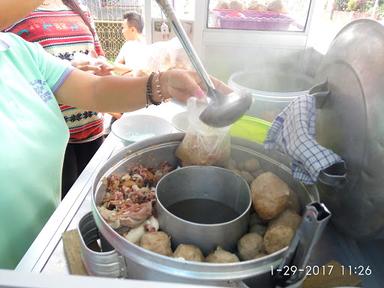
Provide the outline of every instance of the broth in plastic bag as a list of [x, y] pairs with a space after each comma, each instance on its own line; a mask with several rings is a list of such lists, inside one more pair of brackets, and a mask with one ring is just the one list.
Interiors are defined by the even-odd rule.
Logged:
[[208, 103], [195, 99], [197, 98], [189, 98], [187, 104], [189, 126], [183, 140], [176, 151], [176, 156], [181, 162], [182, 166], [197, 165], [225, 166], [229, 160], [231, 147], [230, 142], [230, 136], [229, 132], [230, 126], [221, 128], [215, 128], [207, 125], [200, 120], [199, 117], [201, 113], [206, 107]]

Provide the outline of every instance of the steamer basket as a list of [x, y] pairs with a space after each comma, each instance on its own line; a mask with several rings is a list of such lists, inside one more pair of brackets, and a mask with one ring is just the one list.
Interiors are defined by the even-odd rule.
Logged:
[[[264, 257], [257, 259], [235, 263], [217, 264], [182, 261], [154, 253], [129, 242], [112, 229], [104, 220], [98, 211], [97, 206], [101, 201], [105, 192], [105, 187], [102, 180], [111, 174], [122, 174], [129, 168], [139, 164], [155, 168], [159, 163], [166, 161], [176, 165], [175, 150], [184, 137], [184, 133], [178, 133], [161, 136], [130, 145], [106, 162], [97, 175], [93, 184], [92, 203], [93, 215], [97, 226], [101, 234], [119, 253], [125, 257], [126, 271], [125, 278], [159, 281], [178, 282], [206, 285], [213, 285], [228, 286], [229, 282], [247, 279], [253, 283], [260, 281], [266, 281], [270, 276], [271, 267], [276, 267], [281, 260], [286, 248]], [[272, 171], [284, 180], [297, 194], [302, 206], [313, 201], [318, 201], [318, 195], [316, 187], [306, 187], [292, 179], [287, 160], [280, 154], [266, 155], [261, 145], [245, 140], [237, 138], [232, 138], [232, 158], [239, 162], [253, 157], [257, 158], [265, 171]]]

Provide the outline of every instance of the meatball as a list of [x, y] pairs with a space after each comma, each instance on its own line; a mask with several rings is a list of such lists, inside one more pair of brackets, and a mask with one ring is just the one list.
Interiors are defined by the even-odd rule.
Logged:
[[250, 185], [254, 179], [253, 175], [247, 171], [243, 170], [244, 171], [240, 171], [240, 176], [244, 178], [247, 182]]
[[244, 164], [243, 160], [242, 162], [241, 160], [239, 163], [238, 161], [237, 168], [239, 170], [244, 170], [245, 169]]
[[249, 230], [249, 233], [255, 232], [256, 233], [260, 235], [260, 236], [264, 236], [265, 233], [267, 229], [267, 227], [263, 225], [259, 224], [254, 224], [256, 225], [251, 226]]
[[174, 258], [182, 258], [189, 261], [203, 262], [204, 260], [204, 256], [202, 252], [198, 247], [194, 245], [184, 244], [179, 244], [176, 249], [173, 255]]
[[237, 165], [235, 160], [231, 158], [228, 162], [226, 168], [230, 170], [237, 170]]
[[229, 8], [228, 3], [225, 2], [227, 1], [219, 1], [217, 5], [216, 4], [216, 9], [227, 9]]
[[170, 237], [166, 233], [161, 231], [156, 231], [158, 232], [148, 232], [143, 235], [140, 240], [140, 246], [146, 249], [159, 254], [167, 256], [170, 256], [174, 253], [172, 253]]
[[292, 227], [281, 225], [275, 225], [268, 228], [264, 236], [264, 240], [263, 242], [265, 251], [269, 254], [270, 254], [279, 250], [289, 245], [294, 235], [294, 231]]
[[255, 0], [253, 0], [249, 3], [248, 8], [248, 10], [254, 10], [256, 11], [263, 12], [267, 10], [267, 7], [265, 5], [257, 3], [259, 2]]
[[271, 11], [279, 13], [285, 13], [285, 8], [283, 4], [282, 0], [274, 0], [268, 4], [267, 9], [269, 11]]
[[269, 227], [279, 225], [291, 227], [295, 232], [297, 228], [300, 224], [301, 222], [301, 216], [291, 210], [286, 210], [280, 214], [277, 218], [273, 220], [269, 223]]
[[251, 174], [255, 177], [253, 178], [256, 178], [265, 172], [264, 170], [260, 169], [256, 170]]
[[256, 213], [251, 213], [249, 219], [249, 232], [255, 232], [262, 236], [264, 235], [267, 228], [265, 225], [266, 225], [266, 221], [262, 220]]
[[234, 254], [222, 249], [221, 247], [217, 247], [217, 249], [213, 252], [208, 255], [205, 260], [207, 261], [205, 262], [216, 263], [229, 263], [238, 262], [240, 261], [238, 257]]
[[230, 1], [229, 5], [229, 9], [236, 10], [242, 10], [244, 9], [243, 4], [242, 2], [235, 0], [231, 1]]
[[274, 218], [280, 214], [286, 207], [288, 202], [289, 194], [289, 189], [288, 185], [277, 176], [270, 172], [265, 172], [257, 177], [251, 184], [253, 206], [255, 210], [262, 220], [270, 220]]
[[299, 214], [301, 210], [301, 207], [299, 199], [297, 195], [294, 191], [290, 189], [289, 197], [288, 199], [287, 208], [294, 211]]
[[254, 158], [253, 158], [246, 160], [244, 163], [244, 169], [249, 172], [252, 173], [260, 168], [260, 164], [258, 160]]
[[124, 237], [130, 242], [137, 244], [145, 233], [147, 231], [153, 232], [158, 230], [159, 228], [158, 220], [153, 216], [152, 216], [144, 222], [139, 226], [135, 228], [129, 230], [129, 231]]
[[259, 234], [255, 233], [248, 233], [241, 237], [237, 244], [238, 251], [240, 258], [240, 259], [245, 261], [247, 260], [254, 259], [257, 255], [261, 253], [263, 248], [263, 239]]
[[263, 220], [255, 213], [251, 213], [249, 217], [249, 226], [254, 226], [256, 224], [264, 224], [267, 222]]

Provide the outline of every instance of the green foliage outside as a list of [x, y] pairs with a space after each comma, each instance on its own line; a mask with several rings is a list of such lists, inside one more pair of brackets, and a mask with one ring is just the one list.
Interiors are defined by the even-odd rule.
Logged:
[[[374, 0], [335, 0], [335, 10], [341, 11], [362, 12], [367, 12], [371, 10], [369, 9], [372, 9], [374, 5]], [[379, 1], [383, 3], [384, 0]]]
[[374, 4], [374, 2], [370, 0], [349, 0], [348, 3], [347, 7], [347, 11], [368, 12], [373, 6]]
[[348, 0], [335, 0], [335, 10], [340, 11], [346, 11], [348, 6]]
[[384, 1], [380, 1], [380, 4], [378, 9], [377, 14], [378, 19], [384, 19]]

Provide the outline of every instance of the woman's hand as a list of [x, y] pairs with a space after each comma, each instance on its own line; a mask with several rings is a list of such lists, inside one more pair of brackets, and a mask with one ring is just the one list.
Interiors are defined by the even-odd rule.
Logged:
[[[180, 101], [185, 102], [189, 97], [194, 96], [198, 98], [204, 98], [207, 93], [203, 91], [207, 89], [206, 88], [202, 81], [200, 77], [197, 73], [193, 71], [177, 69], [173, 69], [161, 73], [160, 82], [161, 91], [164, 98], [174, 98]], [[216, 89], [220, 92], [225, 95], [231, 93], [232, 89], [222, 82], [215, 78], [211, 77]]]
[[75, 59], [71, 61], [72, 66], [73, 66], [83, 71], [92, 73], [93, 74], [98, 76], [102, 76], [111, 75], [111, 71], [115, 68], [113, 66], [108, 63], [104, 57], [102, 57], [94, 58], [90, 56], [85, 55], [80, 57], [75, 57]]
[[98, 76], [102, 76], [111, 75], [111, 70], [112, 72], [113, 68], [111, 65], [104, 63], [99, 63], [88, 61], [80, 60], [82, 61], [73, 61], [71, 62], [72, 66], [73, 66], [83, 71], [92, 73], [93, 74]]
[[112, 67], [108, 64], [103, 64], [99, 66], [97, 66], [101, 69], [97, 71], [94, 74], [98, 76], [103, 76], [112, 75], [113, 67]]
[[94, 65], [98, 66], [101, 69], [94, 74], [100, 76], [112, 75], [111, 71], [112, 72], [114, 68], [114, 67], [112, 64], [108, 63], [108, 61], [105, 57], [101, 56], [100, 56], [94, 60]]
[[113, 72], [119, 75], [124, 75], [132, 77], [131, 76], [133, 75], [130, 75], [132, 71], [129, 67], [124, 64], [118, 63], [114, 63], [113, 66]]
[[122, 117], [123, 113], [115, 112], [109, 112], [107, 113], [116, 119], [120, 119]]

